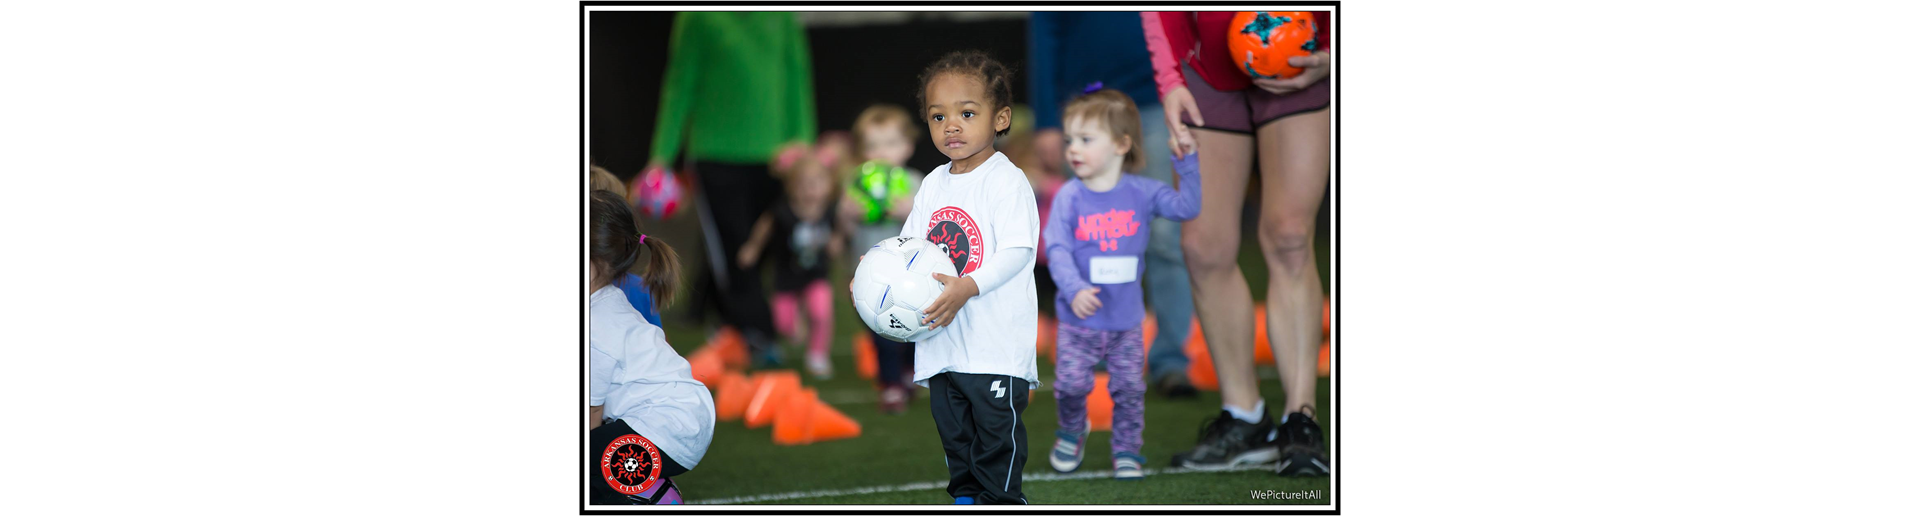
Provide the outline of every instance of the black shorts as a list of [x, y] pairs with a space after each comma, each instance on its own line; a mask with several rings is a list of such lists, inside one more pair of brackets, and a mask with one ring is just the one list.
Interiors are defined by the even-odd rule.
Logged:
[[[590, 503], [597, 505], [627, 505], [642, 503], [627, 495], [616, 491], [602, 473], [600, 461], [603, 453], [615, 440], [628, 435], [639, 435], [623, 421], [615, 419], [591, 430], [590, 444], [587, 454], [588, 479], [590, 487]], [[668, 478], [686, 473], [687, 469], [681, 466], [663, 450], [659, 450], [662, 476]]]

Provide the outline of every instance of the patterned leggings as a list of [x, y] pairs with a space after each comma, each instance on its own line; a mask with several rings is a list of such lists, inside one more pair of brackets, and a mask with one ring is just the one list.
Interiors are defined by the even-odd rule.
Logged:
[[1087, 427], [1086, 397], [1094, 387], [1094, 366], [1104, 358], [1109, 372], [1108, 389], [1113, 401], [1111, 441], [1113, 452], [1140, 452], [1144, 422], [1144, 396], [1146, 389], [1144, 376], [1145, 356], [1142, 330], [1137, 327], [1124, 331], [1108, 331], [1077, 327], [1063, 322], [1059, 324], [1056, 376], [1054, 384], [1061, 430], [1077, 431]]

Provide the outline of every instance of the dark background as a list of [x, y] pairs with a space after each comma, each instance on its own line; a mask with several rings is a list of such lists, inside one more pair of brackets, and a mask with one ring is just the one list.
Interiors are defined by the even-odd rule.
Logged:
[[[1015, 70], [1013, 103], [1026, 104], [1024, 67], [1027, 33], [1025, 20], [998, 20], [958, 23], [951, 20], [912, 20], [903, 24], [807, 28], [812, 61], [818, 131], [849, 130], [859, 112], [875, 102], [891, 102], [913, 111], [919, 71], [945, 53], [965, 49], [982, 49]], [[673, 17], [673, 12], [593, 12], [590, 16], [589, 96], [589, 159], [625, 180], [638, 173], [649, 157]], [[947, 162], [929, 138], [920, 138], [909, 166], [926, 172]]]

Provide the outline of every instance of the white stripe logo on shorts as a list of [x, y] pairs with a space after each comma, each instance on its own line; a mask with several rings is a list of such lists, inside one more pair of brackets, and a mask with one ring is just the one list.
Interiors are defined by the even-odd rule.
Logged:
[[1001, 385], [1001, 380], [996, 380], [990, 385], [990, 389], [996, 393], [995, 399], [1005, 397], [1007, 389]]

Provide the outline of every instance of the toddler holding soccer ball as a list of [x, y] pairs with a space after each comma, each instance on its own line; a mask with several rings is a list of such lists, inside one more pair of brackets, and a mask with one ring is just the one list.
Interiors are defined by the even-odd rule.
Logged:
[[[1021, 416], [1039, 379], [1035, 362], [1038, 313], [1033, 274], [1039, 220], [1032, 190], [1023, 172], [993, 148], [995, 136], [1007, 133], [1012, 124], [1012, 71], [981, 51], [961, 51], [944, 56], [920, 74], [919, 113], [936, 145], [951, 161], [926, 175], [898, 237], [875, 245], [868, 252], [915, 246], [913, 257], [904, 262], [906, 270], [927, 270], [926, 259], [947, 259], [958, 276], [929, 273], [943, 288], [921, 312], [922, 320], [897, 323], [898, 307], [892, 305], [885, 331], [870, 317], [867, 324], [883, 334], [905, 335], [915, 345], [914, 382], [930, 389], [930, 408], [943, 445], [950, 480], [947, 490], [957, 504], [1026, 504], [1020, 479], [1030, 445]], [[865, 271], [858, 271], [851, 286], [857, 303], [871, 295], [870, 285], [861, 285]], [[925, 292], [921, 287], [896, 280], [907, 290]]]
[[1145, 161], [1139, 110], [1126, 94], [1110, 89], [1101, 89], [1075, 98], [1064, 109], [1068, 162], [1075, 175], [1057, 194], [1044, 232], [1051, 275], [1059, 290], [1054, 301], [1059, 319], [1055, 389], [1060, 429], [1049, 459], [1054, 470], [1067, 473], [1080, 467], [1089, 427], [1085, 399], [1094, 386], [1094, 365], [1105, 359], [1110, 376], [1108, 386], [1113, 402], [1112, 441], [1115, 479], [1142, 479], [1144, 460], [1140, 453], [1144, 421], [1145, 353], [1141, 323], [1144, 318], [1141, 283], [1152, 220], [1155, 216], [1177, 221], [1190, 220], [1199, 213], [1201, 200], [1197, 158], [1192, 153], [1173, 163], [1181, 184], [1178, 191], [1161, 182], [1121, 172], [1139, 170]]

